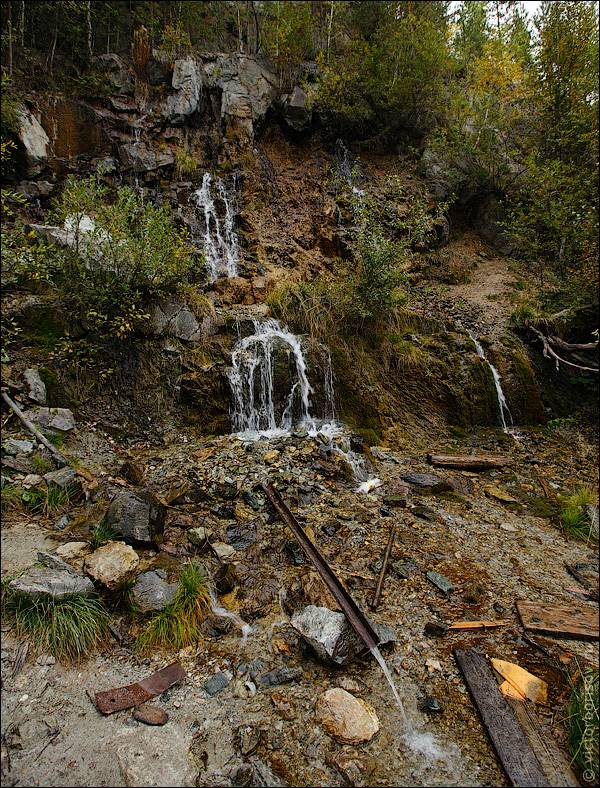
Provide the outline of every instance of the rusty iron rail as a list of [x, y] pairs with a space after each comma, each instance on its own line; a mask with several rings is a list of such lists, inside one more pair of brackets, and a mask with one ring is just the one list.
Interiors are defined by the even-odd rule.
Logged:
[[374, 598], [371, 604], [371, 608], [374, 610], [378, 607], [387, 570], [389, 560], [395, 536], [396, 527], [393, 526], [390, 533], [382, 564]]
[[280, 517], [288, 526], [295, 536], [308, 559], [312, 562], [326, 585], [340, 606], [351, 626], [369, 649], [374, 649], [379, 645], [380, 639], [373, 626], [350, 594], [341, 583], [319, 551], [306, 535], [303, 529], [285, 503], [280, 494], [271, 483], [262, 483], [262, 489]]

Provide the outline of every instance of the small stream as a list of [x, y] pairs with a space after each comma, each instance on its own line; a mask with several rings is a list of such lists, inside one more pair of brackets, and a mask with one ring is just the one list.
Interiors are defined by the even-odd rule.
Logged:
[[475, 345], [477, 354], [488, 366], [492, 373], [495, 387], [501, 425], [504, 432], [509, 433], [509, 426], [507, 418], [511, 428], [513, 425], [513, 420], [502, 388], [500, 374], [496, 368], [487, 358], [481, 345], [473, 333], [469, 330], [467, 330], [470, 337]]

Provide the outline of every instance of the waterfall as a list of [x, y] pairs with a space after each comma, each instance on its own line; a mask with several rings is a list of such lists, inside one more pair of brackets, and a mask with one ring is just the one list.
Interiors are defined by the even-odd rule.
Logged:
[[325, 408], [324, 415], [326, 420], [335, 421], [336, 416], [334, 380], [333, 368], [331, 354], [327, 348], [327, 360], [324, 369], [324, 388]]
[[472, 332], [468, 329], [468, 333], [475, 345], [477, 354], [488, 366], [491, 370], [494, 382], [498, 404], [501, 423], [504, 433], [509, 431], [506, 419], [507, 416], [512, 427], [513, 421], [501, 384], [500, 374], [492, 363], [487, 358], [481, 345]]
[[222, 205], [221, 218], [218, 211], [212, 193], [212, 176], [206, 172], [203, 177], [202, 186], [193, 193], [197, 207], [203, 211], [205, 228], [203, 242], [206, 265], [210, 281], [213, 282], [221, 276], [233, 277], [237, 276], [238, 268], [238, 241], [234, 226], [235, 214], [232, 206], [232, 202], [222, 179], [218, 178], [216, 182], [217, 199]]
[[[239, 340], [232, 354], [232, 368], [228, 374], [233, 396], [232, 415], [233, 431], [249, 435], [281, 435], [289, 432], [294, 424], [315, 429], [315, 422], [311, 415], [310, 396], [313, 390], [308, 379], [307, 368], [300, 339], [272, 318], [263, 322], [253, 321], [254, 333]], [[275, 352], [284, 349], [291, 355], [293, 362], [289, 391], [283, 409], [276, 401], [274, 370]]]

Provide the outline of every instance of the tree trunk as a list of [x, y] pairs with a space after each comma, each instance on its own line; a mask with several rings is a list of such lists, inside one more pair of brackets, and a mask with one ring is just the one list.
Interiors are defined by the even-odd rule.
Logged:
[[8, 32], [8, 60], [9, 74], [13, 75], [13, 36], [12, 13], [12, 0], [8, 0], [8, 18], [7, 22]]
[[20, 7], [20, 44], [22, 48], [25, 46], [25, 0], [21, 0]]
[[333, 20], [334, 14], [334, 0], [331, 0], [329, 19], [328, 26], [327, 41], [326, 58], [326, 62], [329, 63], [330, 47], [332, 31]]
[[91, 0], [88, 0], [86, 7], [86, 16], [87, 38], [87, 46], [89, 61], [91, 62], [93, 56], [92, 35], [93, 31], [92, 29], [91, 6]]

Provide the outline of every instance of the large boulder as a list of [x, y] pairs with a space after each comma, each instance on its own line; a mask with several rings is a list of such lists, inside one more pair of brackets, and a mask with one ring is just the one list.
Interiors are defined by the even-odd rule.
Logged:
[[420, 169], [426, 180], [429, 188], [436, 200], [443, 201], [454, 195], [460, 204], [466, 204], [481, 190], [481, 178], [475, 171], [467, 156], [454, 156], [438, 147], [427, 146], [421, 156]]
[[45, 568], [33, 568], [9, 582], [9, 588], [14, 591], [34, 596], [42, 594], [48, 594], [54, 597], [62, 597], [73, 594], [89, 594], [94, 590], [93, 583], [87, 578], [65, 570], [43, 567]]
[[124, 169], [131, 169], [135, 172], [146, 172], [155, 170], [172, 165], [175, 161], [173, 152], [169, 147], [162, 150], [155, 151], [143, 142], [125, 143], [119, 147], [119, 156]]
[[114, 532], [126, 542], [135, 543], [139, 542], [158, 543], [162, 536], [164, 530], [165, 508], [152, 493], [145, 491], [136, 492], [128, 491], [122, 491], [113, 498], [105, 517], [106, 523], [112, 528]]
[[64, 408], [56, 408], [40, 407], [33, 414], [33, 420], [37, 422], [44, 430], [63, 432], [69, 432], [74, 429], [76, 424], [74, 416], [71, 410]]
[[147, 571], [140, 575], [137, 579], [132, 591], [134, 600], [137, 608], [142, 612], [159, 611], [163, 609], [172, 602], [177, 592], [178, 584], [169, 584], [164, 578], [165, 574], [163, 570]]
[[41, 378], [37, 369], [29, 368], [24, 371], [24, 377], [29, 388], [28, 395], [29, 399], [40, 405], [45, 405], [46, 401], [46, 388]]
[[119, 541], [111, 541], [95, 550], [92, 554], [87, 556], [84, 561], [84, 569], [90, 576], [110, 590], [115, 590], [121, 587], [126, 581], [130, 579], [140, 560], [136, 552], [128, 545]]
[[134, 91], [134, 79], [132, 74], [122, 59], [116, 53], [108, 53], [97, 56], [94, 60], [95, 65], [98, 65], [103, 74], [105, 75], [115, 92], [121, 95], [131, 95]]
[[50, 150], [50, 140], [46, 132], [37, 117], [24, 105], [20, 105], [18, 109], [19, 129], [18, 134], [19, 138], [25, 149], [30, 164], [34, 165], [47, 158]]
[[186, 118], [201, 109], [202, 85], [203, 73], [200, 65], [196, 59], [190, 56], [175, 61], [172, 78], [172, 87], [176, 92], [168, 96], [162, 113], [172, 125], [182, 125]]
[[300, 132], [307, 130], [311, 126], [312, 120], [312, 110], [308, 96], [304, 90], [298, 86], [295, 86], [290, 94], [283, 95], [281, 103], [281, 115], [287, 126], [295, 131]]
[[204, 328], [204, 322], [200, 325], [193, 312], [185, 303], [174, 301], [168, 301], [153, 305], [151, 316], [152, 325], [155, 334], [172, 336], [186, 342], [193, 342], [198, 341], [205, 335]]
[[[327, 663], [340, 665], [344, 665], [366, 650], [366, 646], [351, 627], [343, 613], [333, 611], [328, 608], [309, 605], [291, 616], [290, 623], [294, 628], [311, 647], [318, 658]], [[379, 625], [373, 625], [380, 638], [380, 645], [395, 640], [395, 635], [389, 628]]]
[[75, 499], [81, 496], [83, 490], [80, 476], [76, 472], [71, 466], [65, 466], [54, 471], [45, 474], [43, 478], [48, 487], [58, 487], [67, 493], [70, 499]]

